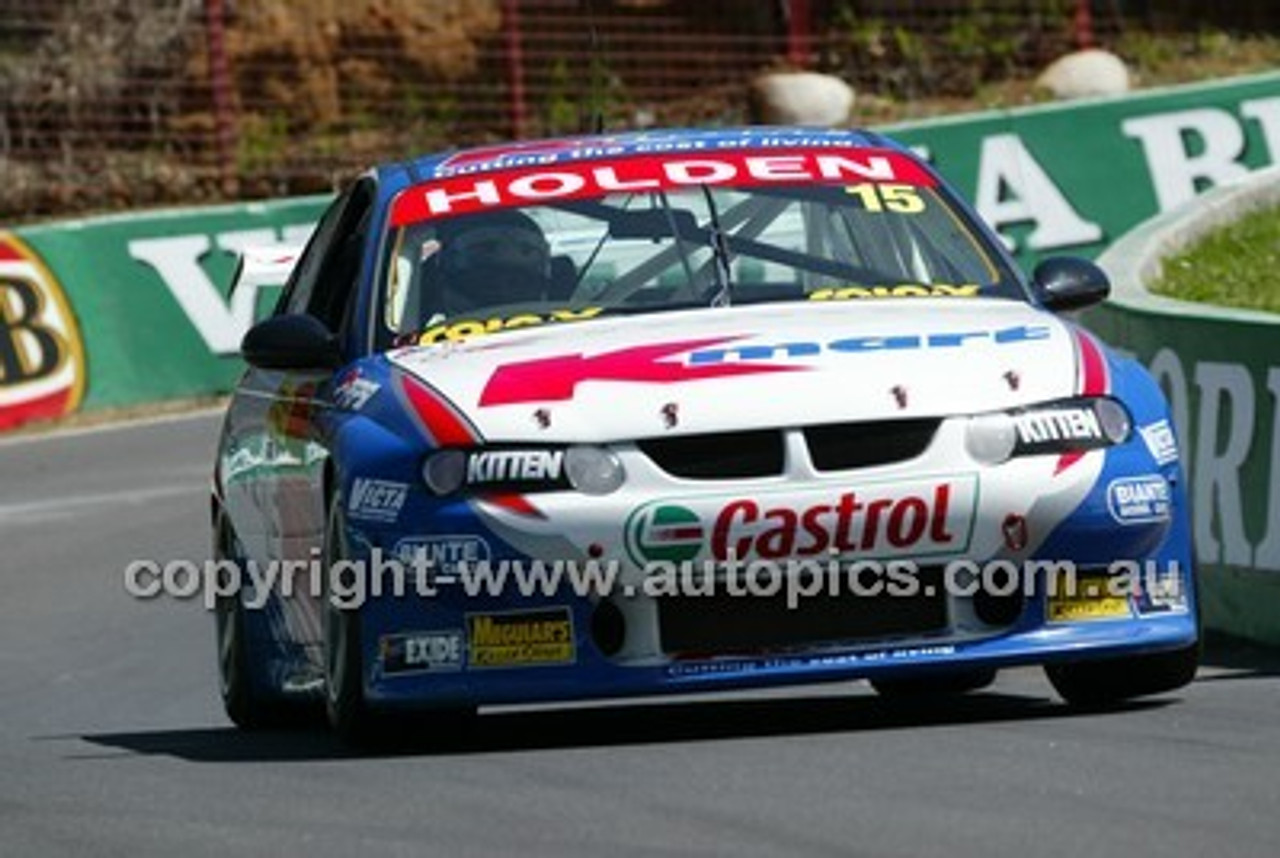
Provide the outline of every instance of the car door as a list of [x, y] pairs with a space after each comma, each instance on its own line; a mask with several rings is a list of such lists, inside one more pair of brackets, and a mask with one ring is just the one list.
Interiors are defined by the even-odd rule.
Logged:
[[[319, 397], [335, 371], [331, 368], [266, 369], [250, 366], [234, 394], [224, 432], [221, 475], [228, 512], [246, 557], [263, 564], [273, 561], [313, 561], [318, 555], [325, 523], [323, 476], [328, 452], [318, 431], [317, 416], [325, 405]], [[350, 318], [375, 195], [373, 179], [366, 177], [342, 194], [326, 211], [292, 273], [273, 316], [307, 314], [318, 319], [344, 342]]]

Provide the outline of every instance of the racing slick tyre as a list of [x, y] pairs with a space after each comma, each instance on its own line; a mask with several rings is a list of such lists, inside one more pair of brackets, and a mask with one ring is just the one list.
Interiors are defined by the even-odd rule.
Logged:
[[324, 602], [324, 630], [326, 709], [330, 726], [343, 742], [354, 747], [394, 746], [416, 741], [416, 737], [435, 737], [452, 738], [463, 734], [477, 715], [477, 708], [462, 706], [421, 711], [381, 712], [369, 706], [364, 695], [364, 669], [360, 607], [340, 607], [328, 596], [334, 564], [349, 558], [341, 494], [335, 494], [330, 503], [324, 540], [325, 597]]
[[369, 744], [382, 728], [381, 720], [366, 704], [363, 688], [363, 663], [359, 607], [339, 607], [330, 596], [335, 564], [349, 557], [345, 534], [345, 524], [341, 494], [335, 493], [331, 499], [326, 522], [323, 547], [324, 588], [323, 625], [326, 701], [326, 712], [330, 726], [345, 743], [359, 745]]
[[870, 684], [880, 696], [890, 700], [915, 701], [958, 696], [987, 687], [995, 681], [997, 671], [993, 669], [969, 669], [919, 677], [870, 680]]
[[1047, 665], [1045, 669], [1050, 682], [1061, 697], [1072, 705], [1096, 706], [1169, 691], [1185, 686], [1193, 680], [1199, 661], [1199, 643], [1184, 648], [1167, 652], [1098, 661]]
[[[263, 659], [250, 632], [251, 615], [244, 604], [241, 592], [237, 590], [229, 595], [219, 596], [215, 602], [214, 611], [221, 698], [227, 715], [236, 726], [244, 730], [297, 727], [313, 722], [317, 714], [316, 708], [305, 701], [292, 701], [270, 696], [265, 692], [269, 686], [265, 677], [259, 675]], [[214, 532], [214, 560], [240, 564], [244, 558], [225, 514], [218, 512]]]

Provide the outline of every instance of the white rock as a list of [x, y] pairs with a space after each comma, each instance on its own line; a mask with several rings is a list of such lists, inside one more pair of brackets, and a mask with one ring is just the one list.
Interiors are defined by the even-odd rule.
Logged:
[[1094, 96], [1122, 94], [1130, 90], [1130, 77], [1128, 69], [1123, 60], [1111, 53], [1100, 49], [1087, 49], [1058, 58], [1037, 78], [1036, 85], [1049, 91], [1058, 99], [1067, 99]]
[[750, 88], [750, 102], [753, 122], [765, 124], [819, 126], [840, 126], [848, 122], [855, 98], [854, 90], [844, 81], [832, 76], [808, 72], [787, 72], [762, 75], [753, 81]]

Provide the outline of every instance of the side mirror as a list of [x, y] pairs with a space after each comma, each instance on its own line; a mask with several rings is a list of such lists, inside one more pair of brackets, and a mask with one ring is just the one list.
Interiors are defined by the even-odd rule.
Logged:
[[271, 317], [253, 326], [242, 339], [241, 352], [248, 364], [261, 369], [282, 370], [328, 369], [340, 366], [342, 359], [338, 338], [317, 318], [306, 314], [289, 314]]
[[1098, 303], [1109, 295], [1110, 283], [1106, 274], [1096, 265], [1089, 261], [1073, 257], [1055, 257], [1043, 261], [1034, 269], [1032, 283], [1036, 295], [1047, 308], [1054, 311], [1072, 310]]

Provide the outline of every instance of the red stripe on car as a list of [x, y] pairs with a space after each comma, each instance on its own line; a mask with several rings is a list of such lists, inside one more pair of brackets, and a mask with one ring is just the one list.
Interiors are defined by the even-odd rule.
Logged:
[[532, 518], [546, 518], [545, 514], [530, 502], [527, 497], [517, 494], [501, 494], [487, 496], [481, 499], [484, 502], [513, 513]]
[[[1109, 392], [1109, 374], [1105, 359], [1099, 346], [1090, 334], [1076, 329], [1073, 333], [1077, 362], [1078, 389], [1081, 395], [1098, 396]], [[1054, 471], [1055, 476], [1070, 468], [1085, 455], [1085, 451], [1071, 451], [1062, 454], [1059, 458]]]
[[407, 398], [427, 434], [437, 447], [472, 446], [482, 441], [480, 434], [453, 405], [440, 394], [412, 377], [402, 376], [402, 387]]

